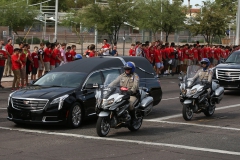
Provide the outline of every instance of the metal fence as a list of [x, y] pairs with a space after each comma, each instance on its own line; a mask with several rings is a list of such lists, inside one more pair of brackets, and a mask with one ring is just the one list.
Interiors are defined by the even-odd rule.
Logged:
[[[66, 43], [70, 46], [74, 44], [75, 45], [77, 46], [77, 53], [82, 53], [86, 50], [88, 45], [93, 44], [97, 45], [96, 46], [97, 51], [101, 48], [103, 39], [109, 39], [109, 35], [98, 35], [97, 38], [97, 43], [95, 43], [95, 35], [90, 33], [83, 34], [77, 35], [73, 33], [71, 34], [62, 33], [57, 35], [57, 41], [60, 43]], [[137, 41], [143, 42], [148, 41], [157, 40], [161, 40], [161, 37], [162, 36], [158, 35], [154, 38], [153, 36], [146, 36], [139, 34], [127, 34], [129, 35], [120, 34], [119, 37], [117, 45], [119, 55], [127, 55], [132, 43], [134, 43]], [[42, 33], [41, 32], [37, 34], [19, 35], [13, 35], [12, 38], [16, 48], [17, 44], [22, 41], [31, 45], [30, 50], [33, 50], [34, 46], [39, 46], [40, 41], [41, 42], [53, 42], [54, 36], [53, 34], [48, 34], [44, 37]], [[191, 44], [196, 43], [196, 41], [198, 41], [202, 44], [206, 43], [203, 36], [197, 36], [193, 37], [187, 36], [171, 35], [167, 38], [169, 42], [175, 42], [176, 45], [180, 45], [188, 43]], [[227, 45], [230, 44], [234, 44], [235, 37], [231, 36], [229, 40]], [[217, 38], [213, 39], [215, 44], [220, 44], [222, 43], [221, 39], [217, 37]], [[164, 42], [165, 40], [165, 36], [163, 36], [162, 38]]]

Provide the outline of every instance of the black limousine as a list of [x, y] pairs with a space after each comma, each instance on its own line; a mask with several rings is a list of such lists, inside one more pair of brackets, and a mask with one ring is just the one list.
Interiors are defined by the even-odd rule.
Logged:
[[12, 121], [17, 124], [29, 123], [42, 124], [63, 123], [72, 128], [80, 126], [84, 118], [88, 116], [95, 115], [95, 88], [93, 88], [93, 84], [103, 84], [104, 80], [108, 74], [120, 74], [123, 72], [122, 67], [128, 61], [133, 61], [136, 65], [136, 72], [140, 78], [140, 86], [146, 87], [149, 89], [149, 93], [154, 99], [154, 105], [156, 105], [162, 100], [162, 92], [159, 80], [155, 78], [153, 69], [149, 62], [145, 58], [137, 57], [97, 57], [93, 58], [88, 58], [79, 60], [66, 64], [55, 69], [43, 76], [32, 84], [32, 85], [20, 90], [14, 92], [9, 95], [8, 102], [8, 120]]
[[219, 82], [220, 85], [224, 87], [224, 89], [229, 90], [236, 90], [240, 89], [240, 51], [238, 50], [229, 55], [229, 56], [225, 61], [225, 62], [220, 64], [216, 66], [214, 70], [215, 70], [215, 77]]

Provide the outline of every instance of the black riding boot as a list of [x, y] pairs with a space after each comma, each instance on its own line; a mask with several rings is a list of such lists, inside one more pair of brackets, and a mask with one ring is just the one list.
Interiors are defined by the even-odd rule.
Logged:
[[130, 110], [129, 113], [133, 121], [134, 118], [135, 119], [136, 119], [135, 110]]

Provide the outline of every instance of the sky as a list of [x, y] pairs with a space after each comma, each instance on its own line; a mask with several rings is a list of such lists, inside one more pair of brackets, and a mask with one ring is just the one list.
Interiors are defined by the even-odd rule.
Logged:
[[[202, 5], [202, 1], [206, 1], [204, 0], [190, 0], [190, 6], [191, 4], [193, 8], [196, 8], [195, 5], [196, 4]], [[188, 0], [184, 0], [184, 4], [187, 5], [188, 4]]]

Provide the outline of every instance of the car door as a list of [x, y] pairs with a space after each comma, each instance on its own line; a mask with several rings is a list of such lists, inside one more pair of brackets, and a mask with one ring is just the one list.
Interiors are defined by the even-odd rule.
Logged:
[[87, 115], [91, 114], [95, 113], [95, 103], [96, 105], [95, 93], [96, 89], [93, 88], [89, 89], [88, 89], [84, 87], [90, 84], [95, 84], [102, 85], [103, 83], [103, 76], [101, 72], [102, 71], [98, 71], [96, 72], [95, 72], [91, 74], [90, 75], [85, 82], [84, 86], [83, 87], [84, 92], [82, 93], [84, 93], [83, 97], [83, 101], [85, 108], [85, 110], [87, 114], [86, 116], [89, 116]]

